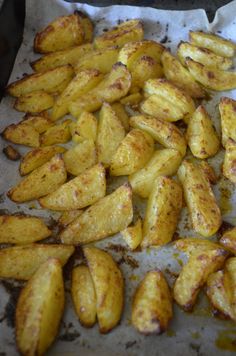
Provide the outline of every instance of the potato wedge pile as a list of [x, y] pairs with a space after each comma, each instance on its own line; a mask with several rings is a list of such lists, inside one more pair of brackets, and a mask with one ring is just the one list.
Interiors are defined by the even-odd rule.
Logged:
[[[92, 21], [80, 11], [57, 18], [34, 36], [34, 51], [43, 55], [30, 64], [34, 72], [7, 86], [7, 93], [15, 98], [14, 109], [26, 113], [20, 122], [7, 125], [1, 136], [11, 143], [28, 147], [19, 164], [20, 180], [6, 195], [17, 204], [37, 200], [42, 209], [61, 213], [57, 222], [59, 243], [42, 241], [53, 234], [41, 218], [21, 215], [0, 215], [0, 242], [11, 245], [0, 250], [0, 277], [26, 280], [16, 308], [16, 341], [21, 354], [43, 355], [55, 339], [63, 312], [65, 300], [62, 269], [74, 252], [74, 246], [82, 245], [84, 259], [74, 264], [71, 275], [71, 294], [76, 314], [82, 326], [91, 327], [98, 321], [100, 333], [107, 333], [120, 323], [124, 305], [124, 280], [120, 268], [107, 252], [93, 246], [83, 246], [120, 233], [129, 250], [161, 247], [172, 242], [185, 202], [194, 232], [200, 237], [178, 239], [171, 246], [187, 254], [188, 260], [180, 272], [171, 291], [163, 272], [158, 269], [148, 271], [134, 293], [131, 320], [138, 332], [145, 334], [159, 334], [166, 331], [173, 314], [173, 301], [186, 311], [193, 310], [200, 290], [206, 285], [207, 297], [219, 314], [236, 321], [236, 257], [227, 258], [236, 252], [236, 229], [224, 233], [219, 242], [208, 240], [219, 231], [222, 221], [221, 212], [211, 185], [217, 182], [216, 174], [206, 159], [216, 156], [223, 144], [225, 152], [222, 174], [236, 184], [236, 100], [223, 96], [219, 103], [222, 137], [217, 132], [202, 100], [209, 97], [208, 90], [223, 91], [236, 88], [236, 73], [231, 70], [236, 47], [234, 43], [213, 34], [197, 31], [189, 33], [189, 42], [179, 42], [176, 56], [157, 41], [144, 39], [143, 23], [138, 19], [126, 21], [94, 38]], [[147, 200], [143, 219], [135, 214], [133, 194]], [[123, 181], [111, 189], [110, 182], [119, 182], [120, 175], [124, 177]]]

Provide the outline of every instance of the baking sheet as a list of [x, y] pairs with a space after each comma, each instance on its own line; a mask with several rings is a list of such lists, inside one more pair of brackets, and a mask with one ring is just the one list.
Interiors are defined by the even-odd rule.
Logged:
[[[59, 337], [54, 345], [49, 351], [48, 355], [114, 355], [178, 355], [229, 355], [231, 352], [221, 350], [216, 347], [217, 340], [225, 331], [233, 333], [232, 337], [236, 339], [236, 329], [233, 323], [229, 321], [221, 321], [212, 317], [208, 303], [202, 292], [194, 312], [190, 314], [185, 313], [175, 306], [174, 318], [167, 333], [159, 336], [152, 336], [146, 337], [138, 334], [130, 324], [131, 304], [131, 298], [140, 280], [146, 271], [155, 268], [161, 268], [171, 284], [173, 281], [172, 272], [180, 271], [182, 258], [170, 245], [159, 250], [151, 249], [141, 252], [131, 253], [127, 251], [120, 235], [113, 237], [95, 244], [108, 250], [119, 263], [125, 277], [126, 287], [126, 297], [125, 308], [120, 325], [107, 335], [100, 335], [97, 326], [87, 329], [81, 327], [74, 313], [69, 293], [67, 293], [67, 300], [66, 309]], [[165, 46], [171, 48], [173, 54], [180, 40], [187, 40], [189, 30], [213, 31], [236, 42], [236, 0], [218, 10], [213, 22], [209, 23], [204, 10], [178, 11], [168, 11], [149, 8], [125, 6], [95, 7], [84, 4], [70, 4], [60, 0], [46, 1], [48, 0], [26, 0], [26, 18], [23, 42], [16, 59], [10, 82], [20, 78], [23, 73], [31, 73], [29, 62], [37, 58], [32, 50], [33, 38], [36, 32], [43, 28], [46, 24], [58, 16], [70, 13], [77, 9], [86, 12], [94, 20], [96, 34], [100, 34], [105, 29], [115, 25], [120, 21], [133, 18], [140, 18], [144, 22], [145, 38], [152, 39], [159, 41], [165, 40]], [[2, 148], [8, 144], [1, 139], [0, 144], [0, 212], [24, 212], [28, 214], [42, 217], [49, 223], [56, 215], [41, 209], [36, 202], [18, 205], [10, 201], [5, 194], [20, 178], [18, 174], [18, 163], [6, 159], [2, 152]], [[0, 283], [0, 355], [17, 355], [14, 338], [14, 330], [12, 326], [14, 319], [14, 306], [19, 290], [18, 286], [13, 287], [8, 284]], [[222, 178], [214, 189], [223, 214], [223, 221], [236, 225], [235, 194], [233, 185]], [[0, 107], [0, 132], [9, 124], [19, 122], [23, 115], [12, 109], [13, 99], [6, 96], [2, 101]], [[221, 96], [225, 95], [236, 98], [236, 90], [225, 93], [214, 93], [211, 100], [203, 104], [212, 115], [218, 131], [220, 131], [217, 105]], [[177, 233], [181, 236], [197, 236], [192, 230], [186, 209], [183, 210]], [[217, 156], [209, 160], [219, 173], [223, 155], [221, 151]], [[143, 216], [145, 202], [135, 197], [135, 211]], [[109, 181], [108, 191], [121, 184], [125, 179], [124, 177]], [[27, 149], [23, 147], [16, 147], [23, 154]]]

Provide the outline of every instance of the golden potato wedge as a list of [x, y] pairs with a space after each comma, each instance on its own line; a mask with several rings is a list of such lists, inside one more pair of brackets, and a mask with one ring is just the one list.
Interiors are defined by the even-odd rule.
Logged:
[[48, 53], [66, 49], [75, 46], [82, 44], [84, 41], [84, 30], [81, 19], [80, 15], [76, 13], [71, 15], [63, 16], [58, 17], [53, 21], [44, 29], [36, 34], [34, 41], [34, 51], [41, 53]]
[[65, 211], [63, 212], [58, 220], [59, 224], [63, 226], [67, 226], [68, 225], [79, 216], [83, 213], [83, 210], [68, 210], [70, 211]]
[[216, 184], [218, 180], [218, 178], [214, 169], [207, 161], [206, 161], [203, 160], [198, 163], [201, 169], [205, 175], [206, 179], [212, 184]]
[[138, 219], [134, 225], [128, 227], [122, 231], [121, 232], [123, 238], [131, 250], [135, 250], [140, 244], [142, 240], [142, 223], [141, 219]]
[[166, 78], [176, 85], [178, 87], [188, 93], [191, 97], [196, 98], [204, 98], [205, 96], [205, 92], [201, 87], [195, 80], [186, 68], [179, 62], [177, 58], [172, 55], [168, 50], [165, 50], [162, 54], [161, 58], [161, 62], [163, 66], [164, 73]]
[[148, 162], [152, 155], [154, 150], [154, 142], [151, 136], [147, 133], [141, 130], [137, 129], [132, 129], [125, 137], [120, 144], [117, 149], [111, 160], [110, 167], [110, 174], [114, 176], [127, 175], [132, 174], [141, 169]]
[[93, 50], [93, 48], [92, 44], [88, 43], [83, 45], [74, 47], [59, 51], [47, 54], [32, 62], [30, 64], [34, 71], [39, 72], [41, 72], [47, 70], [52, 69], [59, 66], [69, 64], [73, 66], [75, 66], [79, 58], [83, 57], [84, 55]]
[[190, 31], [189, 34], [190, 41], [195, 45], [206, 48], [214, 52], [215, 53], [224, 57], [233, 57], [235, 52], [236, 46], [234, 43], [219, 36], [211, 33], [205, 33], [201, 31]]
[[180, 238], [174, 242], [174, 246], [179, 250], [187, 254], [188, 257], [195, 254], [198, 254], [206, 252], [210, 250], [219, 249], [225, 249], [221, 245], [212, 241], [201, 238], [193, 237], [187, 237], [185, 238]]
[[84, 36], [84, 42], [92, 42], [93, 36], [93, 24], [91, 20], [86, 14], [81, 11], [77, 10], [76, 9], [74, 13], [78, 14], [80, 16], [80, 20], [82, 24], [83, 28]]
[[[78, 73], [68, 85], [65, 89], [57, 99], [52, 109], [51, 118], [53, 121], [57, 120], [69, 112], [68, 108], [70, 103], [74, 100], [80, 98], [84, 94], [91, 90], [93, 88], [103, 79], [103, 75], [98, 70], [94, 69], [87, 69], [89, 70], [84, 70]], [[77, 115], [74, 116], [77, 117]]]
[[52, 107], [54, 103], [54, 99], [53, 96], [42, 90], [37, 90], [39, 91], [34, 91], [31, 93], [26, 94], [21, 96], [17, 98], [14, 104], [14, 109], [21, 112], [38, 113], [48, 109]]
[[35, 217], [20, 215], [0, 215], [0, 243], [19, 244], [25, 244], [30, 243], [44, 239], [52, 234], [51, 232], [41, 219]]
[[225, 273], [228, 278], [228, 285], [230, 286], [229, 301], [232, 309], [233, 317], [234, 315], [234, 320], [236, 320], [236, 258], [234, 257], [232, 257], [228, 259], [225, 264]]
[[22, 280], [27, 280], [37, 271], [40, 266], [50, 258], [55, 258], [60, 260], [61, 264], [65, 265], [69, 258], [74, 252], [74, 246], [67, 246], [56, 244], [28, 244], [21, 246], [16, 246], [0, 250], [0, 278], [12, 278]]
[[195, 111], [189, 121], [189, 122], [186, 134], [186, 138], [191, 151], [194, 156], [198, 158], [203, 159], [213, 156], [217, 153], [220, 147], [220, 141], [218, 136], [214, 127], [211, 119], [205, 108], [201, 104]]
[[114, 111], [121, 122], [126, 131], [129, 131], [129, 117], [125, 109], [124, 104], [123, 106], [120, 102], [116, 102], [112, 104], [111, 105], [111, 106], [113, 110]]
[[40, 142], [41, 146], [50, 146], [56, 144], [60, 144], [68, 142], [71, 138], [70, 127], [72, 120], [68, 119], [60, 123], [61, 124], [54, 125], [47, 129], [40, 137]]
[[201, 287], [205, 284], [210, 274], [216, 271], [222, 267], [227, 256], [227, 252], [223, 249], [215, 249], [209, 250], [205, 252], [197, 253], [191, 256], [188, 261], [183, 267], [175, 283], [173, 291], [174, 298], [178, 305], [182, 307], [186, 311], [191, 311], [193, 308], [197, 298], [199, 292]]
[[15, 97], [19, 97], [23, 95], [29, 94], [35, 91], [43, 90], [49, 94], [53, 93], [57, 93], [61, 91], [68, 85], [71, 80], [73, 76], [73, 68], [69, 65], [63, 65], [43, 72], [34, 74], [28, 75], [21, 79], [8, 85], [7, 90], [8, 94]]
[[47, 162], [40, 167], [36, 169], [32, 172], [26, 177], [22, 180], [14, 187], [10, 189], [7, 195], [12, 201], [17, 202], [24, 202], [36, 199], [48, 194], [55, 190], [66, 181], [67, 175], [64, 162], [60, 155], [55, 155]]
[[170, 178], [162, 176], [159, 176], [154, 182], [153, 188], [148, 199], [146, 211], [143, 226], [143, 239], [141, 244], [143, 248], [150, 246], [159, 246], [164, 245], [170, 242], [176, 229], [182, 206], [182, 189], [180, 185]]
[[185, 92], [170, 82], [165, 79], [149, 79], [144, 86], [144, 92], [150, 96], [141, 105], [141, 110], [146, 113], [159, 118], [164, 119], [168, 121], [176, 121], [180, 119], [184, 119], [187, 123], [189, 118], [195, 110], [195, 105], [191, 97]]
[[40, 113], [34, 114], [27, 113], [24, 117], [22, 122], [31, 126], [40, 134], [44, 132], [50, 127], [54, 124], [53, 123], [50, 119], [46, 111]]
[[126, 105], [128, 105], [132, 107], [132, 106], [136, 106], [137, 105], [142, 101], [143, 97], [139, 92], [138, 92], [131, 94], [124, 97], [120, 100], [121, 104]]
[[184, 194], [187, 205], [192, 222], [194, 230], [204, 237], [209, 237], [215, 234], [218, 230], [221, 224], [221, 213], [216, 201], [214, 194], [212, 190], [209, 181], [205, 177], [200, 167], [197, 166], [185, 160], [182, 163], [178, 171], [178, 177], [183, 186]]
[[94, 142], [96, 141], [97, 133], [97, 118], [91, 113], [89, 113], [85, 111], [79, 117], [76, 123], [73, 131], [72, 138], [73, 142], [78, 143], [80, 143], [85, 140], [88, 139], [92, 140]]
[[139, 332], [146, 335], [153, 334], [160, 334], [167, 330], [169, 323], [173, 316], [172, 299], [170, 291], [168, 285], [162, 272], [158, 270], [147, 272], [144, 278], [139, 285], [136, 291], [133, 299], [132, 308], [132, 314], [131, 318], [132, 324]]
[[100, 333], [107, 333], [115, 327], [120, 320], [124, 304], [124, 280], [121, 271], [111, 256], [106, 252], [95, 247], [85, 247], [83, 250], [86, 258], [93, 282], [96, 294], [96, 309]]
[[77, 315], [81, 324], [86, 327], [92, 327], [96, 322], [97, 310], [96, 295], [94, 286], [92, 278], [88, 267], [82, 265], [73, 269], [72, 272], [71, 293], [74, 306]]
[[21, 158], [21, 154], [12, 146], [10, 145], [6, 145], [8, 146], [4, 147], [2, 151], [7, 158], [8, 159], [12, 161], [16, 161], [20, 159]]
[[233, 66], [233, 62], [231, 58], [227, 58], [220, 55], [215, 54], [214, 52], [206, 48], [200, 47], [197, 46], [191, 43], [181, 41], [179, 45], [178, 46], [177, 54], [183, 66], [185, 66], [185, 62], [186, 58], [190, 57], [191, 58], [195, 61], [200, 63], [210, 68], [213, 68], [222, 70], [226, 70]]
[[65, 301], [63, 276], [60, 262], [56, 259], [50, 259], [39, 267], [34, 276], [30, 279], [21, 292], [16, 308], [16, 340], [18, 348], [21, 354], [28, 355], [44, 355], [46, 351], [55, 339], [59, 329], [59, 326], [63, 313]]
[[180, 152], [183, 157], [186, 152], [186, 146], [187, 146], [185, 138], [181, 131], [173, 124], [164, 120], [149, 116], [142, 115], [138, 115], [130, 118], [129, 122], [131, 127], [140, 129], [146, 132], [152, 136], [154, 140], [161, 144], [167, 148], [172, 148]]
[[117, 116], [116, 113], [108, 103], [103, 103], [102, 107], [99, 114], [98, 128], [96, 144], [97, 148], [98, 156], [98, 161], [103, 163], [105, 166], [109, 166], [114, 155], [118, 147], [124, 138], [125, 136], [125, 130], [121, 122]]
[[219, 70], [220, 69], [209, 68], [200, 63], [196, 62], [190, 58], [186, 58], [186, 64], [190, 72], [195, 79], [197, 81], [205, 87], [212, 90], [219, 91], [225, 91], [230, 90], [236, 88], [236, 72]]
[[234, 140], [230, 139], [229, 138], [226, 142], [225, 147], [226, 150], [225, 153], [223, 165], [223, 175], [233, 183], [236, 184], [236, 143]]
[[97, 154], [95, 145], [93, 141], [91, 140], [84, 140], [83, 142], [69, 149], [64, 153], [63, 157], [65, 164], [67, 172], [68, 172], [76, 176], [82, 173], [87, 169], [91, 167], [97, 163]]
[[93, 204], [101, 198], [105, 196], [106, 190], [106, 185], [105, 170], [102, 164], [98, 164], [85, 171], [80, 175], [66, 183], [62, 185], [56, 190], [48, 195], [40, 199], [39, 200], [40, 205], [44, 208], [53, 210], [58, 211], [62, 211], [76, 209], [80, 209]]
[[236, 141], [236, 100], [234, 100], [230, 98], [225, 97], [221, 97], [219, 105], [219, 109], [221, 118], [222, 140], [222, 143], [225, 148], [226, 143], [228, 140], [230, 138]]
[[126, 67], [122, 64], [118, 62], [112, 68], [111, 72], [107, 74], [101, 82], [94, 88], [89, 92], [79, 97], [79, 99], [71, 102], [68, 107], [70, 112], [74, 117], [78, 117], [83, 111], [87, 111], [92, 112], [97, 110], [101, 107], [103, 102], [113, 103], [121, 98], [127, 94], [130, 88], [131, 84], [131, 76]]
[[127, 183], [118, 188], [112, 193], [106, 196], [87, 209], [87, 210], [64, 229], [60, 235], [61, 241], [65, 244], [84, 244], [102, 239], [125, 229], [131, 222], [133, 218], [132, 195], [132, 189]]
[[131, 19], [133, 20], [126, 21], [97, 37], [95, 38], [94, 43], [95, 48], [99, 48], [99, 49], [108, 47], [116, 45], [120, 47], [129, 42], [137, 41], [141, 41], [143, 38], [144, 34], [143, 29], [143, 25], [141, 21], [137, 19]]
[[236, 254], [236, 228], [232, 228], [232, 229], [226, 231], [221, 238], [219, 242], [220, 242], [220, 244], [231, 252], [231, 253]]
[[40, 145], [39, 138], [39, 132], [32, 126], [23, 121], [18, 124], [12, 124], [5, 128], [5, 129], [1, 134], [4, 139], [16, 144], [19, 144], [31, 147], [37, 147]]
[[153, 187], [155, 179], [160, 176], [170, 176], [175, 174], [182, 160], [182, 156], [177, 150], [173, 149], [164, 149], [155, 151], [151, 158], [145, 166], [141, 169], [133, 174], [129, 176], [129, 181], [132, 187], [134, 193], [139, 195], [144, 198], [148, 197]]
[[50, 146], [46, 147], [42, 147], [34, 149], [30, 151], [22, 158], [19, 169], [20, 170], [20, 174], [23, 176], [27, 174], [46, 163], [47, 162], [54, 156], [57, 154], [63, 153], [67, 150], [63, 147], [57, 146]]

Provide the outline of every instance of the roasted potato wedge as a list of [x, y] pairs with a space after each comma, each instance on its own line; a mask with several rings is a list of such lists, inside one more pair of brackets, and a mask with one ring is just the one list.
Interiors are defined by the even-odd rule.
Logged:
[[15, 202], [21, 203], [39, 198], [50, 193], [55, 190], [66, 181], [67, 175], [64, 162], [60, 155], [55, 155], [51, 160], [44, 164], [40, 167], [36, 169], [27, 176], [8, 192], [8, 197]]
[[83, 28], [84, 36], [84, 42], [92, 42], [93, 36], [93, 23], [89, 17], [84, 13], [81, 11], [77, 10], [76, 9], [74, 13], [78, 14], [80, 16], [80, 20], [82, 24]]
[[141, 219], [138, 219], [134, 225], [128, 227], [122, 231], [121, 232], [123, 238], [131, 250], [135, 250], [140, 244], [142, 240], [142, 223]]
[[73, 76], [73, 68], [69, 65], [64, 65], [43, 72], [34, 74], [28, 75], [21, 79], [17, 81], [10, 84], [7, 88], [7, 93], [15, 97], [20, 97], [20, 96], [29, 94], [35, 91], [43, 90], [49, 94], [53, 93], [57, 93], [63, 90], [68, 85], [71, 80]]
[[224, 57], [233, 57], [235, 52], [236, 46], [234, 43], [219, 36], [215, 35], [211, 33], [205, 33], [201, 31], [190, 31], [189, 33], [190, 41], [195, 45], [206, 48], [213, 51], [215, 53]]
[[154, 142], [151, 136], [147, 133], [141, 130], [137, 129], [132, 129], [125, 137], [121, 142], [111, 160], [110, 167], [110, 174], [114, 176], [129, 175], [134, 173], [142, 168], [148, 162], [152, 155], [154, 150]]
[[205, 87], [212, 90], [219, 91], [225, 91], [230, 90], [236, 88], [236, 72], [219, 70], [220, 69], [209, 68], [200, 63], [196, 62], [190, 58], [186, 58], [186, 64], [188, 69], [194, 78]]
[[40, 266], [50, 258], [55, 258], [60, 260], [61, 264], [65, 265], [69, 258], [74, 252], [74, 246], [67, 246], [56, 244], [28, 244], [23, 246], [16, 246], [0, 250], [0, 278], [12, 278], [22, 280], [28, 280], [37, 271]]
[[34, 127], [22, 121], [18, 124], [12, 124], [5, 128], [5, 129], [1, 134], [4, 139], [9, 141], [13, 143], [27, 146], [32, 147], [37, 147], [40, 145], [39, 138], [39, 134]]
[[221, 245], [212, 241], [201, 238], [193, 237], [187, 237], [185, 238], [180, 238], [174, 242], [174, 246], [179, 250], [185, 253], [189, 256], [206, 252], [210, 250], [219, 249], [225, 249]]
[[225, 153], [223, 165], [223, 175], [236, 185], [236, 143], [234, 140], [230, 139], [228, 139], [225, 145], [226, 150]]
[[63, 157], [65, 164], [67, 172], [68, 172], [76, 176], [82, 173], [87, 169], [91, 167], [97, 163], [97, 154], [95, 145], [93, 141], [91, 140], [84, 140], [83, 142], [69, 149], [64, 153]]
[[141, 21], [137, 19], [131, 19], [133, 20], [126, 21], [95, 38], [94, 43], [95, 47], [101, 49], [112, 46], [116, 45], [120, 47], [129, 42], [138, 41], [142, 40], [144, 35], [143, 30], [143, 26]]
[[44, 132], [50, 127], [54, 124], [53, 123], [50, 119], [46, 111], [40, 113], [34, 114], [27, 113], [24, 117], [22, 123], [27, 124], [31, 126], [40, 134]]
[[39, 113], [52, 107], [54, 103], [54, 99], [53, 96], [42, 90], [37, 90], [39, 91], [34, 91], [31, 93], [26, 94], [21, 96], [17, 98], [14, 104], [14, 109], [21, 112]]
[[186, 138], [191, 151], [194, 156], [198, 158], [203, 159], [213, 156], [217, 153], [220, 147], [220, 141], [218, 136], [214, 127], [211, 119], [205, 108], [201, 104], [195, 111], [189, 121], [189, 122], [186, 134]]
[[2, 151], [8, 159], [12, 161], [16, 161], [20, 159], [21, 158], [21, 154], [12, 146], [10, 145], [6, 145], [8, 146], [4, 147]]
[[67, 228], [62, 231], [60, 235], [61, 241], [65, 244], [85, 244], [94, 241], [100, 240], [116, 233], [126, 228], [131, 222], [133, 218], [132, 195], [132, 189], [127, 183], [118, 188], [112, 193], [106, 196], [87, 209], [87, 210], [70, 224], [69, 224]]
[[129, 72], [125, 66], [120, 63], [116, 63], [112, 68], [111, 72], [107, 74], [101, 82], [94, 88], [89, 92], [81, 96], [78, 100], [72, 101], [69, 105], [69, 111], [74, 117], [78, 117], [83, 111], [87, 111], [92, 112], [97, 110], [101, 107], [103, 102], [113, 103], [123, 97], [127, 94], [130, 88], [131, 84], [131, 76]]
[[114, 155], [125, 136], [125, 130], [121, 122], [117, 116], [116, 113], [108, 103], [104, 103], [100, 111], [99, 115], [98, 128], [97, 139], [96, 143], [98, 155], [98, 161], [102, 162], [105, 166], [109, 166]]
[[68, 210], [70, 211], [65, 211], [63, 212], [58, 220], [59, 224], [63, 226], [67, 226], [68, 225], [79, 216], [83, 213], [83, 210]]
[[112, 104], [111, 105], [111, 106], [113, 110], [114, 111], [121, 122], [126, 131], [129, 131], [129, 117], [125, 109], [124, 104], [123, 106], [120, 102], [116, 102]]
[[131, 127], [140, 129], [146, 132], [152, 136], [154, 140], [161, 144], [167, 148], [172, 148], [180, 152], [183, 157], [186, 152], [186, 141], [184, 136], [180, 130], [173, 124], [164, 120], [149, 116], [142, 115], [138, 115], [130, 118], [129, 122]]
[[179, 62], [177, 58], [172, 55], [168, 50], [165, 50], [162, 54], [161, 58], [161, 62], [163, 66], [164, 73], [166, 78], [176, 85], [178, 87], [188, 93], [191, 97], [196, 98], [203, 98], [205, 97], [205, 93], [203, 89], [201, 87], [195, 80], [186, 68]]
[[107, 333], [117, 325], [121, 317], [124, 304], [124, 282], [122, 274], [119, 268], [111, 256], [106, 252], [95, 247], [85, 247], [83, 250], [85, 255], [94, 285], [96, 296], [96, 309], [100, 333]]
[[143, 226], [143, 239], [141, 244], [143, 248], [150, 246], [159, 246], [164, 245], [170, 242], [176, 229], [182, 206], [182, 189], [180, 185], [170, 178], [162, 176], [159, 176], [154, 182], [153, 188], [148, 199], [146, 211]]
[[134, 107], [138, 105], [142, 101], [143, 97], [141, 93], [137, 92], [133, 93], [124, 97], [120, 100], [121, 104], [131, 106], [131, 107], [134, 106]]
[[225, 148], [226, 143], [228, 140], [230, 138], [236, 141], [236, 100], [234, 100], [230, 98], [225, 97], [221, 97], [219, 105], [219, 109], [221, 118], [222, 140], [222, 143]]
[[134, 193], [139, 195], [144, 198], [148, 197], [153, 187], [155, 179], [160, 176], [170, 176], [175, 174], [182, 160], [182, 156], [177, 150], [171, 149], [164, 149], [155, 151], [153, 155], [146, 165], [141, 169], [133, 174], [129, 176], [129, 181], [132, 187]]
[[36, 217], [27, 216], [21, 215], [0, 215], [0, 243], [15, 244], [25, 244], [30, 243], [44, 239], [51, 235], [51, 231], [45, 224], [42, 220]]
[[236, 254], [236, 228], [232, 228], [232, 229], [226, 231], [223, 235], [220, 240], [220, 244], [222, 245], [231, 252], [231, 253]]
[[93, 140], [94, 143], [96, 141], [97, 133], [97, 119], [92, 113], [84, 112], [79, 116], [79, 117], [75, 125], [72, 136], [72, 140], [76, 143], [79, 143], [87, 139]]
[[218, 69], [222, 70], [226, 70], [233, 66], [233, 62], [231, 58], [227, 58], [220, 55], [215, 54], [214, 52], [206, 48], [200, 47], [197, 46], [191, 43], [181, 41], [179, 45], [178, 46], [177, 54], [183, 66], [184, 65], [185, 67], [185, 62], [186, 58], [190, 57], [191, 58], [195, 61], [200, 63], [206, 66], [206, 67]]
[[179, 179], [183, 186], [184, 194], [187, 205], [192, 222], [194, 230], [204, 237], [209, 237], [215, 234], [218, 230], [221, 224], [221, 213], [216, 201], [214, 194], [212, 190], [209, 181], [205, 177], [201, 168], [185, 160], [182, 163], [178, 171], [178, 175]]
[[132, 314], [131, 318], [132, 324], [139, 332], [146, 335], [153, 334], [160, 334], [167, 330], [169, 323], [173, 316], [172, 299], [170, 291], [167, 283], [164, 276], [160, 270], [156, 270], [147, 272], [144, 278], [139, 285], [136, 291], [133, 299], [132, 308]]
[[232, 257], [228, 259], [225, 264], [225, 277], [228, 277], [228, 280], [225, 279], [227, 278], [224, 278], [224, 283], [228, 282], [229, 287], [230, 285], [229, 301], [232, 309], [233, 317], [234, 315], [234, 320], [236, 320], [236, 258], [234, 257]]
[[60, 144], [68, 142], [71, 138], [70, 127], [70, 125], [72, 121], [70, 119], [66, 119], [68, 120], [65, 120], [59, 124], [54, 125], [47, 129], [40, 137], [40, 142], [41, 146], [51, 146], [56, 144]]
[[203, 160], [198, 163], [200, 167], [208, 181], [212, 184], [216, 184], [218, 180], [218, 178], [214, 169], [207, 161], [206, 161]]
[[82, 266], [75, 267], [72, 271], [71, 293], [74, 306], [77, 315], [81, 324], [86, 327], [92, 327], [96, 322], [97, 310], [97, 306], [96, 295], [94, 286], [92, 278], [88, 267], [81, 265]]
[[210, 274], [216, 271], [222, 267], [225, 260], [227, 256], [227, 252], [223, 249], [214, 249], [192, 255], [182, 269], [175, 283], [173, 291], [174, 298], [177, 303], [186, 311], [191, 311], [193, 308], [197, 298], [199, 292], [201, 287], [205, 284]]
[[21, 354], [26, 355], [44, 355], [46, 351], [55, 339], [59, 329], [59, 325], [62, 317], [65, 303], [64, 286], [61, 264], [57, 259], [50, 259], [42, 265], [28, 282], [21, 292], [16, 308], [16, 340], [18, 348]]
[[62, 185], [56, 190], [48, 195], [44, 197], [39, 200], [40, 205], [44, 208], [53, 210], [58, 211], [62, 211], [76, 209], [80, 209], [93, 204], [101, 198], [105, 196], [106, 190], [106, 185], [105, 170], [102, 164], [98, 164], [89, 169], [85, 171], [80, 175], [66, 183]]

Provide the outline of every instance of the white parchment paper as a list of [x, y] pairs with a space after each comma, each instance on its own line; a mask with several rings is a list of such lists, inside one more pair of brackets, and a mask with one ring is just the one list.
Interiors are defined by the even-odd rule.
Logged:
[[[160, 336], [152, 336], [146, 337], [138, 334], [132, 327], [130, 323], [131, 299], [137, 285], [146, 271], [155, 268], [161, 268], [171, 283], [171, 273], [180, 269], [181, 264], [174, 248], [168, 246], [158, 250], [153, 249], [142, 252], [131, 253], [124, 250], [116, 253], [110, 244], [123, 244], [121, 236], [119, 235], [96, 244], [108, 250], [120, 264], [125, 277], [126, 287], [126, 295], [125, 310], [120, 325], [113, 330], [109, 335], [100, 335], [97, 326], [89, 330], [81, 327], [74, 313], [68, 292], [66, 309], [59, 337], [48, 354], [53, 355], [131, 355], [166, 355], [230, 355], [228, 351], [221, 350], [214, 345], [221, 331], [236, 329], [230, 321], [221, 321], [210, 316], [209, 306], [202, 294], [193, 314], [188, 314], [175, 307], [174, 318], [167, 333]], [[218, 10], [212, 23], [209, 23], [205, 11], [201, 9], [188, 11], [167, 11], [150, 8], [126, 6], [94, 7], [84, 4], [70, 4], [60, 0], [26, 0], [26, 18], [23, 42], [17, 56], [11, 77], [10, 82], [20, 78], [23, 73], [32, 73], [29, 63], [38, 57], [32, 52], [33, 39], [36, 33], [58, 16], [70, 13], [77, 9], [84, 11], [91, 17], [95, 25], [95, 33], [100, 34], [105, 29], [117, 24], [121, 20], [140, 18], [144, 22], [145, 38], [161, 41], [166, 35], [168, 39], [165, 44], [174, 53], [180, 40], [187, 40], [189, 30], [212, 31], [236, 42], [236, 0]], [[10, 201], [5, 194], [13, 185], [19, 181], [18, 167], [19, 163], [8, 160], [2, 153], [2, 148], [8, 144], [1, 139], [0, 144], [0, 212], [20, 212], [43, 217], [47, 222], [51, 213], [40, 209], [36, 202], [18, 205]], [[6, 305], [9, 307], [14, 298], [10, 297], [5, 288], [0, 283], [0, 355], [17, 355], [14, 337], [14, 330], [4, 317]], [[221, 207], [224, 220], [236, 225], [234, 204], [235, 198], [234, 187], [222, 178], [214, 189]], [[0, 105], [0, 132], [9, 124], [19, 122], [23, 115], [12, 109], [13, 99], [5, 96]], [[236, 98], [236, 90], [225, 93], [213, 93], [212, 98], [209, 102], [204, 103], [212, 117], [218, 130], [220, 130], [218, 104], [220, 96], [226, 95], [230, 97]], [[177, 232], [182, 236], [197, 235], [192, 231], [186, 209], [183, 209], [182, 217]], [[219, 173], [224, 152], [220, 152], [215, 158], [209, 160]], [[135, 198], [136, 211], [142, 215], [145, 202]], [[120, 185], [125, 178], [121, 178], [112, 183], [112, 187]], [[23, 147], [16, 147], [23, 154], [27, 149]], [[133, 267], [126, 262], [131, 260]]]

